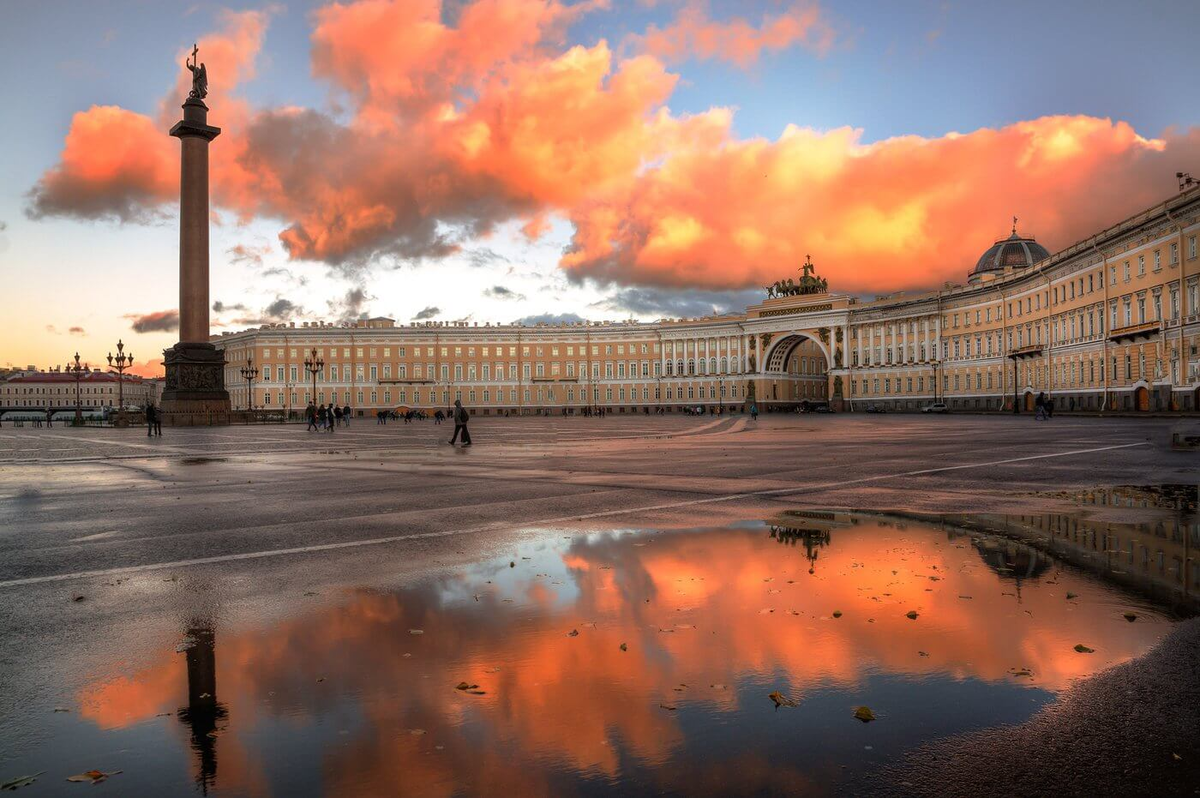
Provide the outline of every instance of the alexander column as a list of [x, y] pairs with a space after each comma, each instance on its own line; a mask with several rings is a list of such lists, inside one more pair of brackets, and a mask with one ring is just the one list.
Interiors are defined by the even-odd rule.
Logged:
[[179, 297], [179, 343], [164, 352], [166, 382], [162, 397], [164, 417], [170, 425], [229, 424], [230, 400], [224, 385], [224, 356], [209, 340], [209, 143], [220, 134], [220, 129], [207, 124], [208, 108], [203, 101], [207, 94], [208, 81], [205, 64], [197, 62], [198, 48], [194, 46], [191, 61], [185, 63], [192, 75], [192, 88], [183, 106], [183, 119], [172, 127], [169, 134], [181, 140]]

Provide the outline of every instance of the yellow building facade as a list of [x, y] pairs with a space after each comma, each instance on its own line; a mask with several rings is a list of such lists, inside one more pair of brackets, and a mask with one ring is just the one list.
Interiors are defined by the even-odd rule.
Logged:
[[[530, 326], [428, 322], [398, 326], [388, 318], [345, 324], [270, 325], [213, 338], [227, 358], [226, 382], [235, 408], [300, 409], [311, 399], [362, 410], [445, 407], [457, 398], [482, 412], [571, 413], [600, 406], [612, 412], [676, 412], [686, 407], [733, 409], [753, 401], [764, 411], [827, 401], [842, 411], [872, 406], [911, 411], [934, 401], [958, 410], [1031, 411], [1037, 393], [1053, 398], [1057, 411], [1194, 411], [1200, 408], [1200, 189], [1190, 189], [1054, 254], [1017, 232], [986, 249], [964, 284], [926, 293], [867, 300], [830, 292], [806, 272], [802, 294], [788, 288], [739, 314], [654, 322], [591, 322]], [[248, 359], [260, 370], [250, 392], [239, 371]], [[314, 352], [323, 363], [314, 383], [303, 362]]]

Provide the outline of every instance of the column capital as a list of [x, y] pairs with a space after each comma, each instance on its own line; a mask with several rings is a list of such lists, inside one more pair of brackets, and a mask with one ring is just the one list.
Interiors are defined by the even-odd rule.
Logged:
[[221, 129], [207, 124], [207, 107], [199, 98], [190, 98], [183, 104], [184, 118], [173, 126], [169, 132], [171, 136], [179, 138], [194, 137], [200, 137], [210, 142], [221, 133]]

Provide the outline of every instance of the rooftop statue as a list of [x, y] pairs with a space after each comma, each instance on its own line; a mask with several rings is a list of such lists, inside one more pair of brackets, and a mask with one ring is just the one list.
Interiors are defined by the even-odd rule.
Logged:
[[806, 255], [806, 262], [801, 266], [802, 276], [798, 284], [790, 278], [784, 281], [778, 281], [765, 287], [768, 298], [827, 293], [828, 284], [826, 279], [815, 276], [815, 268], [811, 261], [811, 256]]
[[190, 62], [185, 59], [185, 65], [192, 74], [192, 88], [189, 93], [188, 98], [203, 99], [207, 96], [208, 82], [206, 67], [204, 63], [197, 64], [198, 46], [194, 43], [192, 54], [192, 58]]

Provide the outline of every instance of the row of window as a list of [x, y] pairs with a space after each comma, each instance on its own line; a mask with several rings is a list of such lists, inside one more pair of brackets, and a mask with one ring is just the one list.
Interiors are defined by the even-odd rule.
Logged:
[[[591, 388], [592, 403], [606, 402], [613, 403], [662, 401], [664, 395], [666, 401], [744, 399], [739, 385], [732, 383], [728, 385], [643, 386]], [[317, 404], [340, 403], [363, 405], [379, 406], [382, 397], [382, 406], [407, 405], [422, 405], [449, 404], [452, 391], [445, 388], [401, 388], [394, 390], [317, 390]], [[562, 390], [551, 387], [517, 389], [511, 387], [507, 392], [507, 404], [517, 405], [521, 396], [525, 404], [574, 404], [588, 401], [587, 388], [569, 386]], [[471, 403], [502, 404], [506, 403], [506, 391], [502, 388], [453, 390], [453, 398]], [[301, 406], [311, 400], [311, 392], [267, 390], [262, 393], [263, 405], [267, 407]]]
[[[503, 356], [516, 357], [518, 347], [514, 345], [490, 345], [486, 346], [436, 346], [443, 358], [450, 357], [452, 350], [454, 358], [475, 358], [478, 350], [480, 357]], [[716, 339], [691, 339], [665, 342], [673, 357], [682, 349], [685, 354], [705, 350], [710, 353], [737, 351], [737, 346], [730, 347], [724, 337]], [[646, 342], [638, 344], [594, 344], [590, 346], [592, 356], [600, 356], [602, 347], [604, 356], [657, 353], [661, 350], [658, 342]], [[567, 357], [575, 356], [577, 348], [580, 356], [587, 355], [587, 345], [555, 345], [551, 346], [521, 346], [521, 357], [559, 357], [564, 350]], [[392, 347], [353, 347], [356, 358], [378, 358], [381, 350], [383, 359], [392, 357]], [[351, 358], [351, 347], [333, 347], [316, 347], [317, 358], [337, 357], [340, 349], [341, 358]], [[412, 346], [412, 357], [434, 357], [435, 346]], [[283, 358], [285, 349], [265, 347], [261, 351], [261, 359]], [[309, 357], [312, 349], [293, 348], [288, 348], [288, 357], [292, 359]], [[409, 346], [395, 347], [397, 358], [409, 357]]]

